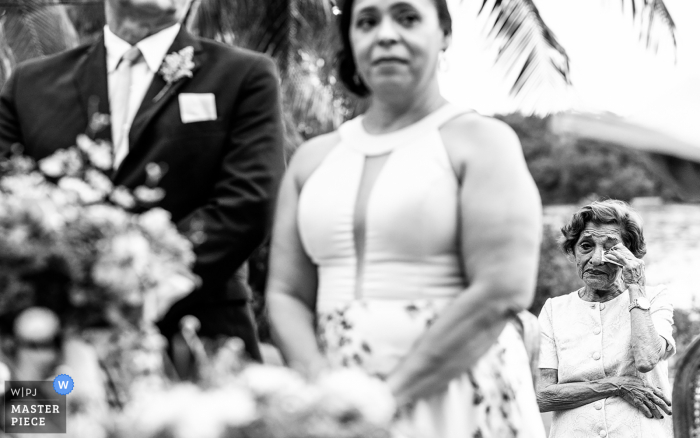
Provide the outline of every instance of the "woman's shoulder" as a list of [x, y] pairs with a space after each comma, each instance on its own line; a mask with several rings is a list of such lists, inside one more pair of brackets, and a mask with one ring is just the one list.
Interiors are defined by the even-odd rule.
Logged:
[[309, 140], [300, 145], [293, 154], [290, 161], [288, 170], [294, 177], [300, 187], [320, 165], [328, 155], [340, 142], [340, 136], [337, 130], [329, 133], [320, 135]]
[[445, 123], [440, 129], [441, 134], [447, 143], [459, 143], [462, 150], [466, 146], [478, 147], [480, 153], [509, 153], [515, 151], [521, 152], [520, 142], [514, 130], [503, 121], [471, 111], [467, 111]]
[[555, 310], [559, 309], [561, 310], [575, 306], [581, 303], [582, 301], [578, 294], [580, 290], [577, 290], [572, 292], [557, 296], [548, 298], [545, 303], [545, 306], [548, 306], [550, 310]]
[[511, 127], [501, 121], [491, 117], [481, 115], [472, 111], [463, 113], [445, 123], [440, 129], [440, 134], [445, 148], [456, 170], [461, 176], [467, 168], [498, 172], [502, 174], [525, 175], [521, 172], [512, 172], [518, 169], [522, 170], [526, 168], [523, 153], [518, 137]]

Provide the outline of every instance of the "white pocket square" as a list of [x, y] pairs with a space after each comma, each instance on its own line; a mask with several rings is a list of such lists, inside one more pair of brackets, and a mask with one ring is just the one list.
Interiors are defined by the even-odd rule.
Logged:
[[215, 120], [217, 116], [215, 96], [213, 93], [182, 93], [178, 95], [180, 114], [182, 123], [189, 123], [202, 121]]

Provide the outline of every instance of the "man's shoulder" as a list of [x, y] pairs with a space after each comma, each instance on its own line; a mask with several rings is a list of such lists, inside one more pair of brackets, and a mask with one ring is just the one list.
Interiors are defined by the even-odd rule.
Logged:
[[204, 51], [215, 56], [216, 62], [237, 63], [255, 65], [274, 65], [274, 62], [270, 56], [262, 53], [240, 47], [229, 45], [206, 38], [199, 37], [195, 37]]
[[22, 62], [16, 67], [16, 71], [21, 73], [23, 77], [31, 77], [39, 75], [43, 77], [50, 76], [57, 76], [62, 74], [69, 69], [73, 69], [78, 62], [94, 47], [95, 43], [86, 43], [69, 50], [46, 56], [30, 59]]

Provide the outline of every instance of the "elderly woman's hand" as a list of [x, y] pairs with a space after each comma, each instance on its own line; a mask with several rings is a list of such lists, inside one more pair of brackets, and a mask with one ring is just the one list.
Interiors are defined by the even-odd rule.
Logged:
[[610, 377], [609, 381], [618, 388], [617, 395], [642, 412], [646, 417], [660, 419], [664, 417], [659, 408], [668, 415], [671, 415], [671, 403], [659, 388], [654, 388], [647, 385], [645, 381], [637, 377], [623, 376], [617, 377]]
[[635, 257], [628, 248], [621, 243], [618, 243], [605, 252], [605, 257], [613, 262], [622, 266], [622, 279], [626, 285], [631, 285], [635, 284], [641, 286], [645, 286], [645, 268], [644, 261]]

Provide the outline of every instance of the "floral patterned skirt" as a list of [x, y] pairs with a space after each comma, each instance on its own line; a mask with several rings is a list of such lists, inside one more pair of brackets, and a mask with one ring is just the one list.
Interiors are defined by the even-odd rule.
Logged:
[[[445, 391], [417, 402], [409, 413], [396, 424], [396, 438], [543, 438], [545, 434], [536, 401], [528, 358], [522, 339], [513, 325], [509, 323], [493, 346], [473, 367], [451, 382]], [[358, 366], [373, 375], [384, 377], [400, 362], [450, 299], [426, 300], [380, 300], [364, 299], [341, 303], [321, 302], [318, 308], [318, 336], [320, 345], [330, 362], [336, 366]]]

